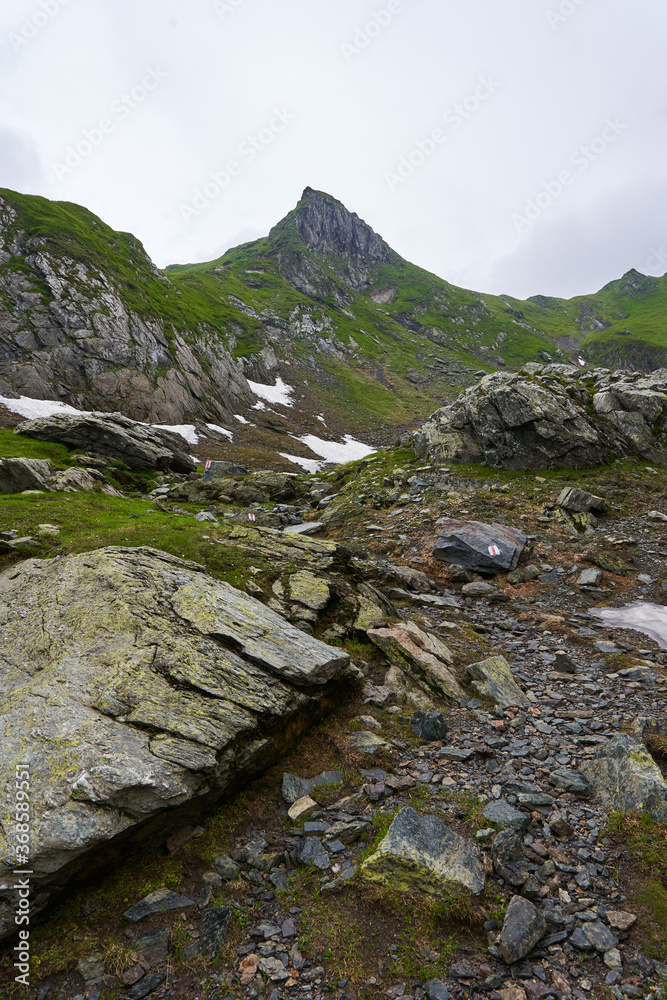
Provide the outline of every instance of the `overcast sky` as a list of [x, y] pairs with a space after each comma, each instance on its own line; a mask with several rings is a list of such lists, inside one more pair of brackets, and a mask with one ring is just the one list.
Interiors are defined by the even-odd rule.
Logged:
[[493, 293], [571, 295], [594, 291], [632, 267], [653, 275], [667, 272], [666, 123], [667, 105], [666, 0], [332, 0], [6, 0], [1, 8], [0, 186], [85, 205], [115, 228], [135, 233], [158, 265], [213, 259], [230, 247], [263, 235], [295, 205], [305, 185], [328, 191], [367, 221], [402, 256], [459, 285]]

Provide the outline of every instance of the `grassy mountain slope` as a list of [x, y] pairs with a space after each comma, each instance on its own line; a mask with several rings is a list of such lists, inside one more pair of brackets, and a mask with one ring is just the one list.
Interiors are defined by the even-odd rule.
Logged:
[[[633, 270], [594, 294], [568, 300], [535, 296], [525, 301], [462, 289], [404, 260], [355, 215], [327, 194], [306, 189], [299, 204], [262, 239], [232, 249], [215, 261], [156, 269], [135, 236], [116, 232], [80, 206], [0, 190], [4, 210], [0, 215], [5, 252], [0, 255], [0, 278], [24, 282], [36, 296], [31, 305], [44, 311], [52, 305], [53, 290], [34, 263], [35, 254], [67, 266], [68, 279], [76, 289], [93, 272], [115, 293], [129, 313], [160, 325], [169, 344], [176, 334], [187, 340], [203, 333], [242, 362], [247, 376], [262, 381], [279, 373], [297, 387], [313, 412], [335, 413], [348, 430], [370, 430], [380, 424], [397, 427], [413, 424], [474, 380], [475, 371], [518, 367], [529, 360], [571, 360], [650, 369], [667, 363], [667, 278], [649, 278]], [[279, 363], [267, 366], [261, 352], [271, 345]], [[8, 316], [18, 312], [2, 286]], [[205, 415], [194, 393], [191, 415]], [[69, 336], [67, 320], [63, 322], [65, 340]]]

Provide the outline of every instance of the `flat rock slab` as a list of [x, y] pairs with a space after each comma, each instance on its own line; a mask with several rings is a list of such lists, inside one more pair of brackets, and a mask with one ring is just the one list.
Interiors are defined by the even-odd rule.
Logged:
[[618, 946], [618, 940], [611, 930], [599, 921], [589, 921], [583, 924], [582, 929], [584, 934], [594, 949], [601, 953], [604, 953]]
[[326, 870], [330, 868], [330, 862], [328, 853], [321, 841], [316, 837], [306, 837], [299, 845], [295, 852], [297, 862], [302, 865], [313, 865], [322, 870]]
[[367, 634], [371, 641], [383, 651], [392, 665], [399, 669], [426, 692], [458, 702], [464, 700], [466, 696], [450, 668], [453, 663], [453, 656], [450, 650], [440, 639], [411, 622], [400, 622], [390, 628], [368, 629]]
[[36, 490], [45, 491], [49, 489], [48, 480], [51, 475], [51, 463], [46, 460], [23, 458], [5, 458], [0, 460], [0, 493], [14, 494], [23, 492], [25, 490]]
[[196, 462], [189, 453], [189, 444], [180, 434], [132, 420], [119, 413], [92, 412], [79, 414], [57, 413], [52, 416], [26, 421], [17, 426], [14, 433], [45, 441], [52, 441], [64, 444], [70, 448], [75, 448], [121, 460], [130, 468], [153, 468], [165, 471], [169, 470], [180, 473], [188, 473], [196, 471]]
[[231, 914], [229, 906], [224, 908], [206, 911], [202, 916], [199, 926], [199, 942], [202, 956], [211, 960], [216, 957], [227, 936]]
[[517, 830], [524, 831], [529, 826], [530, 818], [527, 814], [516, 809], [509, 803], [505, 799], [491, 800], [485, 807], [483, 811], [483, 816], [490, 822], [502, 829]]
[[638, 743], [629, 734], [619, 734], [609, 741], [594, 754], [592, 759], [581, 765], [580, 772], [592, 788], [595, 796], [606, 808], [623, 811], [636, 810], [647, 813], [660, 823], [667, 819], [667, 784], [653, 758], [643, 745]]
[[[256, 600], [209, 576], [201, 567], [153, 549], [112, 547], [59, 559], [25, 561], [0, 574], [0, 658], [3, 663], [0, 690], [3, 736], [0, 745], [0, 773], [13, 773], [16, 762], [30, 766], [33, 818], [31, 850], [34, 916], [76, 873], [125, 859], [133, 841], [145, 838], [144, 826], [151, 822], [151, 842], [157, 844], [204, 809], [236, 782], [249, 778], [270, 764], [321, 714], [323, 694], [330, 704], [346, 689], [349, 655], [302, 632]], [[0, 834], [0, 883], [23, 853], [11, 830]], [[0, 938], [14, 930], [15, 899], [10, 891], [0, 889]], [[122, 850], [111, 845], [123, 835]]]
[[485, 874], [479, 849], [475, 842], [459, 836], [435, 816], [420, 816], [412, 807], [405, 807], [397, 815], [375, 853], [361, 865], [361, 875], [364, 880], [398, 892], [417, 891], [432, 899], [437, 899], [463, 891], [478, 894], [484, 890]]
[[504, 960], [508, 965], [512, 965], [524, 958], [547, 931], [547, 924], [545, 918], [537, 909], [533, 903], [519, 895], [514, 895], [507, 909], [503, 925], [497, 944]]
[[132, 1000], [141, 1000], [156, 990], [166, 978], [166, 974], [153, 974], [144, 977], [127, 992], [126, 996]]
[[515, 569], [528, 538], [521, 530], [505, 525], [495, 523], [490, 524], [474, 521], [464, 521], [453, 519], [444, 519], [440, 524], [440, 532], [432, 552], [433, 558], [463, 567], [482, 574], [507, 572]]
[[307, 536], [317, 534], [324, 528], [324, 524], [321, 522], [305, 522], [301, 524], [291, 525], [283, 528], [283, 533], [288, 534], [300, 535]]
[[390, 748], [389, 743], [376, 733], [366, 730], [361, 730], [352, 734], [348, 738], [348, 743], [351, 747], [367, 753], [374, 753], [381, 749]]
[[510, 665], [504, 657], [500, 655], [491, 657], [470, 665], [466, 668], [465, 675], [474, 691], [482, 698], [489, 698], [502, 708], [514, 706], [523, 707], [530, 705], [529, 700], [516, 682], [511, 672]]
[[301, 778], [287, 771], [283, 775], [281, 791], [285, 802], [291, 805], [299, 799], [310, 794], [316, 787], [337, 785], [343, 783], [342, 771], [332, 770], [324, 772], [310, 779]]
[[549, 776], [548, 780], [550, 784], [562, 791], [568, 792], [582, 798], [590, 797], [591, 793], [591, 786], [586, 778], [579, 773], [568, 770], [564, 768], [553, 770]]
[[151, 893], [138, 903], [133, 906], [123, 914], [126, 919], [134, 923], [139, 921], [148, 916], [195, 905], [196, 900], [181, 895], [170, 890], [163, 888]]

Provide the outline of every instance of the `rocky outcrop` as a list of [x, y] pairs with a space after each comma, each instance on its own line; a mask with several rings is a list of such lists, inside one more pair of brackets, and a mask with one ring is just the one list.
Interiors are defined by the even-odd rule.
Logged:
[[361, 865], [361, 876], [366, 881], [389, 889], [393, 892], [416, 892], [434, 900], [445, 898], [465, 892], [477, 895], [483, 891], [486, 879], [479, 849], [475, 842], [459, 836], [434, 815], [420, 816], [412, 807], [405, 807], [398, 814], [375, 852]]
[[[63, 247], [58, 241], [59, 209], [41, 199], [39, 235], [26, 231], [32, 219], [24, 217], [25, 202], [16, 207], [8, 191], [0, 200], [0, 261], [14, 265], [3, 268], [0, 278], [0, 394], [18, 394], [40, 399], [65, 399], [78, 407], [94, 410], [118, 409], [135, 419], [178, 424], [196, 413], [213, 421], [229, 417], [230, 408], [254, 400], [240, 362], [234, 360], [214, 327], [186, 321], [179, 293], [153, 265], [138, 240], [127, 234], [116, 233], [83, 209], [68, 207], [81, 218], [67, 220], [72, 235]], [[78, 223], [88, 240], [79, 243], [74, 235]]]
[[613, 373], [606, 369], [583, 373], [572, 366], [553, 364], [545, 366], [529, 365], [530, 370], [516, 374], [499, 372], [483, 377], [478, 385], [465, 391], [451, 404], [437, 411], [413, 436], [413, 443], [418, 456], [442, 462], [485, 462], [491, 467], [521, 470], [535, 468], [583, 468], [597, 465], [619, 456], [636, 456], [667, 467], [667, 368], [645, 376], [635, 373]]
[[518, 529], [500, 524], [486, 524], [475, 521], [466, 521], [446, 518], [439, 521], [439, 534], [432, 552], [433, 558], [486, 575], [511, 571], [516, 568], [527, 541], [527, 536]]
[[621, 811], [636, 810], [650, 814], [655, 820], [661, 822], [667, 820], [667, 784], [650, 753], [627, 734], [619, 734], [597, 751], [591, 760], [582, 765], [580, 772], [592, 787], [594, 795], [607, 808]]
[[0, 493], [14, 494], [29, 490], [48, 490], [48, 480], [51, 475], [51, 463], [47, 460], [20, 458], [6, 458], [0, 460]]
[[44, 441], [60, 442], [72, 449], [79, 449], [115, 459], [122, 459], [129, 468], [147, 468], [184, 473], [194, 472], [197, 462], [190, 456], [188, 443], [180, 434], [134, 421], [118, 413], [93, 413], [76, 414], [58, 413], [53, 416], [26, 421], [15, 428], [15, 433]]
[[367, 633], [372, 642], [384, 652], [391, 664], [401, 672], [408, 681], [418, 686], [428, 694], [458, 702], [465, 700], [465, 693], [450, 668], [453, 663], [452, 653], [445, 644], [434, 635], [420, 628], [414, 622], [399, 622], [388, 628], [369, 629]]
[[[359, 673], [349, 666], [349, 655], [304, 634], [258, 601], [207, 575], [201, 567], [152, 549], [111, 547], [55, 560], [28, 559], [0, 575], [0, 657], [4, 665], [0, 682], [0, 713], [3, 718], [0, 762], [6, 811], [11, 803], [15, 769], [19, 763], [30, 772], [32, 904], [35, 917], [69, 881], [117, 862], [135, 842], [160, 843], [175, 828], [262, 769], [343, 694]], [[0, 836], [0, 882], [20, 855], [16, 829], [4, 812]], [[16, 899], [11, 891], [0, 889], [0, 938], [13, 933]]]

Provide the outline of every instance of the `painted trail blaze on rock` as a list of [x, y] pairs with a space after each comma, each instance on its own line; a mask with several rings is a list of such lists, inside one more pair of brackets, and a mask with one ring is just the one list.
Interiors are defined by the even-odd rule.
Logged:
[[376, 852], [362, 864], [361, 873], [364, 880], [401, 892], [418, 891], [430, 898], [437, 899], [464, 891], [478, 895], [484, 890], [485, 874], [479, 849], [475, 842], [461, 837], [434, 816], [420, 816], [412, 807], [405, 807], [398, 813]]
[[[29, 764], [31, 780], [33, 916], [46, 906], [55, 887], [61, 888], [83, 868], [93, 871], [103, 847], [107, 867], [127, 853], [127, 845], [150, 820], [155, 843], [165, 840], [175, 823], [206, 808], [230, 786], [261, 771], [319, 716], [323, 694], [332, 703], [351, 676], [348, 655], [303, 633], [261, 603], [208, 575], [201, 567], [153, 549], [112, 547], [56, 560], [30, 559], [0, 574], [0, 605], [3, 609], [0, 632], [0, 713], [3, 718], [0, 773], [13, 776], [16, 763]], [[0, 938], [14, 932], [14, 896], [0, 891]], [[0, 834], [0, 880], [13, 867], [16, 851], [9, 828]], [[113, 841], [122, 834], [122, 851]]]
[[507, 572], [515, 569], [528, 538], [521, 530], [500, 524], [487, 524], [475, 521], [464, 521], [453, 519], [445, 519], [440, 524], [440, 532], [432, 553], [433, 558], [463, 567], [483, 574]]

